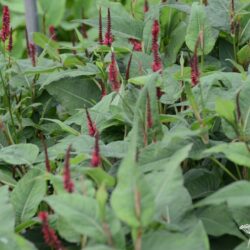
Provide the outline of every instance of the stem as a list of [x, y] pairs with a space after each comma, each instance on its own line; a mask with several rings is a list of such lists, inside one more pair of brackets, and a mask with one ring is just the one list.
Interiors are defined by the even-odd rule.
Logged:
[[238, 181], [238, 180], [227, 168], [216, 159], [213, 157], [211, 157], [211, 160], [215, 163], [224, 171], [230, 176], [233, 180]]

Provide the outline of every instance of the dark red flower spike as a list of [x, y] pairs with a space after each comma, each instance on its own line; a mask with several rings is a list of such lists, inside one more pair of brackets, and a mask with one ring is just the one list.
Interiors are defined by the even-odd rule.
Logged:
[[4, 43], [8, 38], [10, 34], [10, 14], [8, 6], [3, 6], [2, 15], [2, 23], [1, 38]]
[[31, 59], [33, 67], [37, 66], [36, 65], [36, 47], [34, 43], [29, 43], [29, 55]]
[[47, 245], [56, 250], [63, 250], [63, 247], [53, 228], [50, 227], [48, 220], [48, 213], [44, 211], [41, 211], [38, 216], [40, 220], [42, 223], [42, 231], [44, 239]]
[[108, 8], [107, 23], [107, 29], [105, 34], [105, 38], [103, 44], [108, 46], [111, 47], [112, 45], [113, 40], [112, 36], [111, 23], [111, 17], [110, 8]]
[[70, 165], [70, 157], [71, 145], [70, 145], [67, 150], [65, 158], [64, 169], [63, 177], [64, 183], [64, 188], [67, 192], [71, 193], [74, 192], [74, 184], [71, 178]]
[[89, 112], [87, 108], [86, 110], [87, 123], [88, 131], [88, 132], [90, 136], [94, 137], [94, 134], [95, 136], [97, 130], [96, 129], [96, 124], [93, 122]]
[[9, 52], [11, 52], [13, 48], [13, 33], [12, 35], [13, 32], [11, 27], [10, 32], [8, 46], [8, 48], [7, 48]]
[[102, 22], [102, 10], [100, 6], [99, 11], [99, 38], [98, 36], [99, 44], [102, 45], [103, 45], [103, 38], [102, 31], [103, 33]]
[[142, 45], [140, 41], [136, 39], [130, 38], [129, 41], [133, 46], [133, 50], [136, 51], [142, 51]]
[[57, 41], [57, 37], [55, 27], [52, 25], [50, 25], [49, 28], [49, 34], [51, 39], [55, 41]]
[[193, 57], [191, 61], [191, 80], [192, 86], [196, 86], [199, 82], [200, 73], [199, 70], [198, 59], [198, 55], [197, 53], [198, 47], [200, 43], [200, 35], [199, 38], [198, 38], [196, 43]]
[[95, 143], [94, 148], [92, 154], [91, 165], [92, 167], [96, 167], [100, 166], [101, 162], [100, 150], [99, 145], [99, 132], [97, 131], [95, 135]]
[[114, 52], [112, 52], [111, 57], [111, 63], [109, 67], [109, 81], [111, 85], [112, 90], [118, 92], [120, 88], [119, 74], [117, 66]]
[[144, 13], [145, 13], [149, 11], [149, 7], [148, 0], [144, 0]]

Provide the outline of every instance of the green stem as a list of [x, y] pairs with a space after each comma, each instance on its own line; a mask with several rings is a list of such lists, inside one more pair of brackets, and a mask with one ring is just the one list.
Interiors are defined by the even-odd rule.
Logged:
[[230, 176], [233, 180], [238, 181], [238, 180], [227, 168], [216, 159], [213, 157], [211, 157], [211, 160], [215, 163], [225, 172]]

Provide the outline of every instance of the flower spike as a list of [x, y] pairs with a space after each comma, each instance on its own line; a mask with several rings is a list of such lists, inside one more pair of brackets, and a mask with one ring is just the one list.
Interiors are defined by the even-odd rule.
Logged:
[[105, 36], [105, 38], [103, 44], [108, 46], [111, 47], [113, 41], [111, 27], [111, 17], [110, 8], [108, 8], [107, 23], [107, 30]]
[[72, 193], [74, 190], [74, 184], [71, 179], [70, 166], [70, 157], [71, 145], [70, 145], [67, 150], [65, 158], [64, 169], [64, 188], [67, 192]]
[[100, 152], [99, 143], [99, 135], [98, 130], [95, 135], [95, 144], [92, 155], [91, 164], [92, 167], [96, 167], [100, 166], [101, 162]]
[[8, 6], [3, 6], [2, 15], [3, 15], [2, 18], [2, 23], [1, 38], [4, 43], [8, 38], [10, 34], [10, 14]]

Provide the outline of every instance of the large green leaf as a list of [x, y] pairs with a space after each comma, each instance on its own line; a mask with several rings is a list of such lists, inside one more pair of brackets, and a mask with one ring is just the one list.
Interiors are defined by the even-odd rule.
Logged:
[[145, 250], [150, 250], [154, 249], [161, 250], [167, 250], [165, 249], [172, 250], [209, 250], [209, 244], [207, 236], [205, 231], [201, 223], [198, 223], [193, 229], [192, 231], [186, 234], [176, 233], [165, 231], [163, 231], [165, 230], [152, 232], [148, 234], [143, 237], [142, 245], [142, 249]]
[[8, 188], [8, 186], [4, 186], [0, 188], [0, 218], [1, 222], [0, 229], [0, 235], [5, 234], [3, 233], [9, 234], [13, 232], [14, 232], [15, 219], [15, 215], [14, 210], [10, 202]]
[[18, 145], [13, 145], [0, 149], [0, 161], [3, 161], [9, 164], [16, 165], [21, 165], [23, 164], [32, 165], [32, 164], [35, 160], [39, 152], [39, 150], [37, 146], [32, 144], [16, 144]]
[[55, 212], [57, 214], [63, 218], [67, 224], [69, 224], [74, 230], [80, 234], [85, 235], [102, 242], [105, 241], [105, 236], [98, 213], [98, 206], [97, 201], [92, 198], [82, 196], [78, 194], [61, 194], [59, 195], [55, 195], [45, 198], [45, 200], [51, 207]]
[[[192, 6], [189, 23], [188, 25], [186, 39], [186, 43], [189, 49], [193, 51], [195, 50], [196, 43], [198, 38], [201, 33], [203, 33], [204, 42], [203, 46], [204, 46], [202, 50], [204, 54], [208, 54], [213, 48], [215, 44], [216, 40], [215, 35], [209, 23], [209, 20], [206, 15], [205, 7], [195, 2]], [[199, 49], [198, 52], [201, 53], [201, 50]]]
[[14, 207], [16, 214], [16, 225], [23, 223], [30, 219], [36, 214], [38, 206], [44, 197], [46, 192], [46, 181], [44, 177], [39, 169], [32, 169], [20, 180], [13, 191], [11, 195], [11, 201]]
[[72, 78], [66, 78], [52, 82], [46, 86], [46, 90], [68, 111], [72, 113], [77, 109], [88, 107], [92, 106], [96, 101], [100, 99], [100, 90], [96, 84], [93, 80], [82, 77], [76, 77]]

